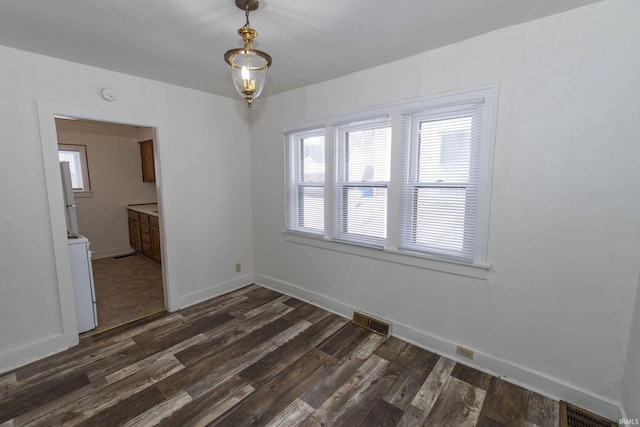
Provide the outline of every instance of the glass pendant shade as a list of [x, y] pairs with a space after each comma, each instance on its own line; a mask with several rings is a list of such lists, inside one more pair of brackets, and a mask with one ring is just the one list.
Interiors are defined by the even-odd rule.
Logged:
[[250, 106], [253, 100], [260, 95], [264, 87], [266, 74], [266, 70], [269, 64], [268, 60], [258, 54], [253, 50], [238, 49], [237, 52], [232, 53], [229, 58], [229, 62], [232, 68], [232, 74], [234, 85], [238, 93], [246, 99]]
[[266, 71], [272, 63], [272, 59], [270, 55], [262, 51], [253, 48], [253, 41], [258, 35], [257, 31], [251, 28], [249, 22], [249, 14], [250, 10], [255, 10], [258, 6], [258, 0], [236, 0], [236, 6], [245, 10], [246, 22], [242, 28], [238, 29], [238, 33], [243, 39], [244, 47], [240, 48], [232, 49], [226, 52], [224, 56], [225, 61], [232, 67], [232, 74], [234, 85], [238, 93], [246, 99], [249, 109], [254, 99], [260, 95], [264, 87]]

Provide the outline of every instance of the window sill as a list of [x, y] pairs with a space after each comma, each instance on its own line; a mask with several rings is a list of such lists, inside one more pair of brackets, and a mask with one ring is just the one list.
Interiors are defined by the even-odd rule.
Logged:
[[288, 232], [283, 232], [284, 240], [288, 242], [328, 250], [375, 259], [387, 262], [463, 276], [480, 279], [486, 279], [487, 272], [490, 268], [490, 264], [469, 264], [451, 260], [439, 259], [434, 258], [427, 255], [388, 249], [379, 249], [332, 241], [319, 237]]

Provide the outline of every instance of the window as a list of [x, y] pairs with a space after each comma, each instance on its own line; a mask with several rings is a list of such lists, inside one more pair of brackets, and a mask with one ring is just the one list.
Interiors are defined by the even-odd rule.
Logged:
[[338, 151], [336, 168], [338, 177], [334, 194], [335, 218], [335, 239], [374, 246], [384, 246], [387, 235], [387, 194], [390, 175], [391, 124], [388, 119], [367, 122], [358, 122], [336, 127], [336, 138], [338, 142]]
[[[493, 144], [492, 131], [495, 88], [491, 87], [451, 95], [388, 106], [349, 115], [329, 118], [306, 124], [308, 131], [292, 131], [287, 134], [286, 205], [287, 210], [286, 231], [322, 236], [325, 242], [345, 243], [381, 249], [394, 254], [393, 258], [409, 256], [466, 264], [472, 267], [486, 268], [486, 248]], [[384, 259], [393, 255], [375, 256]]]
[[65, 161], [69, 162], [72, 184], [74, 192], [91, 192], [88, 168], [86, 150], [86, 146], [82, 145], [72, 145], [58, 144], [59, 154], [59, 162]]
[[475, 247], [478, 204], [479, 156], [481, 140], [483, 102], [478, 102], [425, 110], [405, 115], [405, 155], [403, 167], [403, 212], [398, 247], [407, 250], [437, 254], [473, 262]]
[[325, 154], [324, 129], [298, 133], [294, 133], [288, 136], [289, 141], [287, 153], [287, 192], [286, 201], [288, 212], [286, 228], [290, 230], [314, 234], [324, 234], [324, 208]]

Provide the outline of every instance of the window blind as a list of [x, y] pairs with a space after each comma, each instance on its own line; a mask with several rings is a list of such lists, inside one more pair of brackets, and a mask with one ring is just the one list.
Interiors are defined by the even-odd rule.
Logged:
[[473, 261], [477, 234], [480, 144], [482, 133], [482, 99], [474, 102], [403, 114], [403, 138], [405, 142], [402, 169], [403, 174], [402, 193], [402, 209], [398, 245], [400, 249], [449, 257], [468, 262]]
[[296, 129], [286, 130], [286, 214], [286, 231], [322, 236], [326, 241], [385, 249], [400, 254], [481, 266], [486, 265], [486, 247], [488, 232], [493, 152], [495, 101], [496, 87], [485, 87], [429, 98], [424, 98], [344, 115], [339, 115], [297, 125]]
[[324, 234], [324, 201], [325, 167], [324, 156], [325, 150], [324, 129], [288, 134], [285, 179], [286, 183], [285, 200], [285, 208], [288, 213], [285, 226], [286, 230], [317, 234]]
[[334, 192], [334, 239], [369, 246], [384, 247], [387, 235], [387, 194], [390, 177], [391, 129], [390, 119], [386, 117], [378, 119], [342, 124], [335, 128], [337, 145], [336, 168], [336, 176]]

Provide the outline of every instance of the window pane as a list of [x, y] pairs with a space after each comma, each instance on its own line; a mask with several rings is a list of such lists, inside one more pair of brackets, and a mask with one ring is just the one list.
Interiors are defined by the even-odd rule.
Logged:
[[466, 204], [466, 188], [417, 188], [415, 194], [416, 200], [415, 233], [415, 244], [447, 251], [462, 252], [464, 245], [464, 239]]
[[349, 182], [389, 181], [390, 169], [391, 127], [381, 127], [379, 128], [349, 131], [345, 133], [347, 169], [345, 180]]
[[83, 179], [80, 152], [76, 151], [59, 150], [59, 161], [65, 161], [69, 162], [72, 185], [74, 190], [84, 190]]
[[320, 235], [324, 234], [324, 188], [325, 170], [324, 152], [325, 148], [324, 139], [324, 130], [318, 129], [297, 133], [293, 133], [288, 136], [287, 153], [287, 166], [285, 179], [287, 183], [286, 198], [286, 208], [288, 212], [286, 223], [287, 230], [297, 231]]
[[324, 230], [324, 189], [321, 187], [300, 187], [299, 206], [299, 226], [306, 228], [316, 229], [320, 231]]
[[419, 123], [419, 133], [418, 182], [456, 182], [468, 182], [471, 162], [471, 137], [472, 117], [459, 117], [450, 119], [425, 121]]
[[301, 181], [306, 182], [324, 182], [324, 172], [325, 168], [324, 155], [324, 136], [314, 136], [300, 139], [300, 152], [303, 158], [301, 168]]
[[403, 207], [401, 228], [398, 243], [398, 248], [443, 255], [468, 262], [480, 258], [481, 248], [476, 245], [478, 226], [479, 171], [482, 166], [479, 162], [483, 141], [483, 116], [486, 105], [484, 95], [481, 99], [426, 109], [404, 116], [405, 154], [402, 167], [405, 181], [402, 193]]
[[387, 235], [387, 188], [390, 177], [391, 129], [389, 119], [351, 123], [338, 129], [340, 148], [337, 160], [339, 181], [336, 186], [335, 219], [335, 235], [337, 239], [373, 246], [383, 246]]
[[387, 189], [385, 188], [367, 186], [365, 187], [343, 187], [343, 196], [345, 200], [343, 224], [344, 229], [343, 232], [359, 235], [365, 237], [386, 238], [387, 212]]

